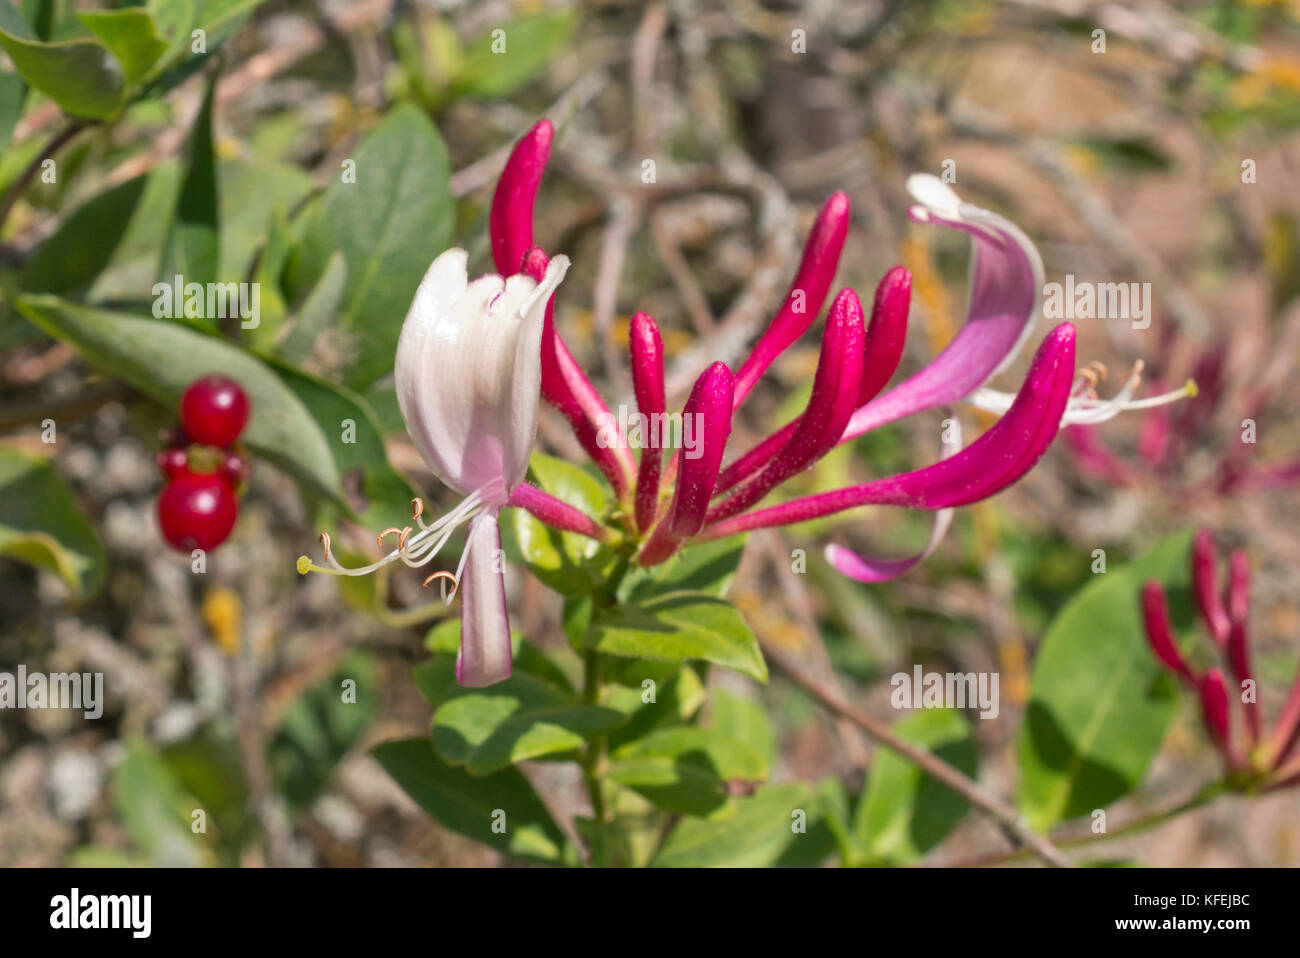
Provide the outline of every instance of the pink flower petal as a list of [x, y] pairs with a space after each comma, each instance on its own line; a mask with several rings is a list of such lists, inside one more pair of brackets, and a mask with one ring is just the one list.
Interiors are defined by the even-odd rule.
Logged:
[[461, 643], [457, 661], [457, 678], [460, 685], [479, 687], [490, 685], [508, 678], [512, 671], [512, 655], [510, 629], [507, 611], [498, 521], [495, 511], [483, 511], [471, 520], [459, 583], [461, 606]]
[[923, 410], [954, 403], [966, 397], [1010, 363], [1032, 328], [1043, 283], [1042, 262], [1035, 248], [1019, 228], [998, 215], [963, 202], [935, 177], [912, 177], [908, 188], [931, 205], [913, 208], [910, 215], [922, 222], [933, 222], [966, 232], [972, 237], [971, 281], [967, 321], [952, 342], [918, 373], [864, 405], [852, 419], [841, 441], [846, 441], [878, 427]]
[[1011, 408], [993, 427], [958, 455], [920, 470], [795, 500], [783, 504], [734, 516], [705, 529], [705, 538], [714, 539], [761, 527], [801, 522], [863, 505], [878, 504], [934, 509], [967, 504], [994, 495], [1029, 471], [1048, 447], [1057, 433], [1069, 396], [1074, 374], [1075, 330], [1068, 322], [1050, 332], [1035, 356], [1022, 387]]

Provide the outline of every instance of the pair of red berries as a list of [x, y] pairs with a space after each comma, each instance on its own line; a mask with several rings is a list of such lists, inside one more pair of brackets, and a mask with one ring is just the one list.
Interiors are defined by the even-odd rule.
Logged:
[[246, 456], [235, 443], [248, 421], [249, 403], [246, 394], [234, 379], [213, 374], [198, 379], [188, 387], [180, 402], [180, 428], [168, 431], [168, 447], [156, 454], [156, 463], [169, 480], [158, 499], [158, 517], [163, 536], [176, 550], [214, 549], [228, 537], [237, 519], [237, 495], [247, 482], [249, 467]]

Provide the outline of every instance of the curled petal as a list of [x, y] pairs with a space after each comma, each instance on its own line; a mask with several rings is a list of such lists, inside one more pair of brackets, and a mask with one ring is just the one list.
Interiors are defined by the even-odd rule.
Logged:
[[1194, 686], [1196, 679], [1177, 646], [1164, 590], [1158, 581], [1149, 581], [1142, 589], [1142, 608], [1145, 631], [1150, 648], [1164, 666]]
[[968, 319], [952, 342], [918, 373], [864, 405], [852, 419], [841, 441], [846, 441], [885, 424], [923, 410], [955, 403], [969, 395], [1012, 362], [1032, 330], [1044, 277], [1042, 261], [1034, 245], [1020, 229], [1002, 217], [964, 202], [936, 177], [920, 173], [908, 178], [908, 189], [919, 203], [908, 212], [917, 222], [936, 223], [967, 232], [973, 239]]
[[836, 298], [827, 322], [810, 400], [791, 438], [762, 472], [732, 495], [709, 510], [707, 521], [712, 522], [734, 515], [758, 501], [777, 485], [807, 467], [833, 448], [858, 403], [859, 388], [862, 379], [865, 335], [861, 305], [851, 289], [845, 289]]
[[[931, 537], [923, 551], [910, 557], [899, 559], [888, 559], [863, 556], [839, 545], [829, 544], [825, 550], [825, 555], [830, 564], [843, 575], [864, 583], [877, 583], [901, 577], [929, 557], [945, 536], [955, 512], [952, 507], [937, 511], [934, 518]], [[953, 418], [953, 435], [943, 443], [943, 459], [949, 458], [960, 451], [962, 443], [960, 424]]]
[[495, 512], [485, 511], [471, 520], [461, 571], [458, 576], [461, 605], [461, 643], [457, 661], [457, 678], [460, 685], [479, 687], [490, 685], [509, 677], [512, 671], [512, 652], [503, 573], [499, 564], [501, 552], [498, 521]]
[[1194, 594], [1199, 612], [1203, 621], [1215, 642], [1221, 649], [1226, 645], [1230, 628], [1230, 622], [1219, 593], [1216, 570], [1217, 554], [1213, 539], [1208, 530], [1202, 529], [1195, 534], [1192, 556], [1192, 573]]
[[819, 313], [832, 284], [847, 233], [850, 215], [850, 203], [846, 194], [838, 191], [826, 201], [808, 237], [798, 271], [781, 308], [736, 374], [734, 399], [735, 407], [739, 407], [767, 368], [785, 349], [805, 332]]
[[703, 525], [727, 439], [730, 434], [734, 392], [734, 379], [728, 367], [719, 361], [701, 373], [683, 410], [683, 437], [689, 429], [694, 437], [693, 449], [686, 445], [679, 453], [679, 468], [672, 500], [667, 515], [643, 547], [637, 558], [638, 563], [648, 566], [661, 562], [673, 553], [683, 540], [697, 533]]
[[535, 198], [549, 158], [554, 132], [550, 120], [542, 119], [516, 144], [503, 170], [494, 194], [489, 220], [489, 230], [494, 261], [499, 273], [507, 276], [518, 272], [523, 257], [533, 244], [533, 219]]
[[662, 339], [654, 319], [645, 313], [638, 312], [632, 317], [629, 332], [633, 383], [639, 411], [651, 424], [648, 446], [641, 449], [635, 500], [635, 519], [639, 529], [647, 529], [653, 523], [658, 505], [662, 452], [659, 443], [659, 430], [652, 426], [666, 410], [663, 348]]
[[422, 281], [402, 329], [395, 366], [396, 391], [405, 424], [427, 464], [448, 485], [464, 494], [482, 492], [487, 502], [503, 502], [510, 489], [523, 479], [536, 430], [540, 369], [535, 357], [540, 346], [546, 301], [563, 278], [569, 262], [562, 256], [550, 264], [540, 283], [519, 274], [506, 279], [490, 274], [469, 283], [466, 274], [467, 253], [455, 248], [437, 257]]
[[1067, 322], [1050, 332], [1035, 356], [1015, 403], [1003, 418], [962, 452], [924, 469], [800, 499], [731, 517], [707, 528], [706, 538], [718, 538], [761, 527], [801, 522], [863, 505], [878, 504], [937, 509], [967, 504], [993, 495], [1019, 479], [1036, 463], [1055, 437], [1071, 388], [1074, 373], [1075, 329]]
[[[608, 429], [602, 434], [601, 424], [613, 421], [613, 417], [603, 399], [572, 356], [555, 326], [553, 300], [547, 300], [540, 345], [541, 361], [541, 395], [568, 420], [580, 444], [609, 480], [620, 497], [629, 489], [635, 471], [629, 451], [616, 434], [611, 436]], [[535, 246], [524, 255], [522, 269], [525, 274], [537, 278], [546, 272], [550, 259], [543, 250]]]

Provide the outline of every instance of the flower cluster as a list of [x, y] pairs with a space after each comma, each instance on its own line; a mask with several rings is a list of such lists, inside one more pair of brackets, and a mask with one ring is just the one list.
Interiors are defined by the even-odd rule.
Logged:
[[[1194, 540], [1191, 567], [1195, 605], [1200, 618], [1241, 692], [1232, 696], [1223, 670], [1213, 666], [1198, 674], [1178, 647], [1164, 589], [1158, 581], [1147, 582], [1142, 591], [1142, 610], [1148, 643], [1161, 664], [1197, 693], [1208, 734], [1223, 757], [1229, 774], [1260, 782], [1270, 789], [1300, 783], [1300, 756], [1293, 756], [1300, 734], [1300, 675], [1270, 735], [1263, 731], [1255, 677], [1252, 671], [1248, 628], [1250, 580], [1249, 560], [1244, 550], [1235, 550], [1230, 556], [1228, 581], [1222, 594], [1218, 587], [1218, 557], [1213, 539], [1207, 530], [1199, 530]], [[1233, 736], [1231, 699], [1239, 699], [1243, 733]]]
[[[879, 582], [903, 574], [923, 559], [942, 537], [954, 508], [992, 496], [1029, 472], [1065, 422], [1100, 422], [1135, 404], [1136, 374], [1111, 401], [1096, 398], [1090, 369], [1075, 377], [1075, 328], [1064, 322], [1042, 338], [1018, 394], [997, 392], [986, 384], [1011, 364], [1034, 331], [1044, 270], [1036, 248], [1016, 226], [995, 213], [971, 206], [933, 175], [911, 176], [912, 219], [963, 231], [973, 242], [968, 320], [950, 344], [922, 370], [888, 389], [904, 351], [912, 278], [901, 266], [889, 270], [878, 284], [868, 317], [853, 289], [842, 289], [831, 300], [810, 398], [804, 412], [725, 465], [733, 419], [773, 361], [809, 329], [829, 297], [849, 226], [850, 200], [838, 192], [820, 209], [785, 301], [736, 372], [716, 361], [700, 374], [683, 406], [683, 420], [698, 425], [698, 448], [686, 457], [653, 443], [635, 451], [624, 434], [609, 435], [613, 415], [555, 327], [553, 295], [569, 263], [534, 244], [534, 206], [555, 133], [544, 119], [516, 144], [497, 185], [489, 218], [491, 250], [499, 274], [468, 281], [464, 250], [439, 255], [418, 289], [399, 340], [394, 378], [405, 424], [426, 463], [445, 483], [468, 497], [438, 522], [423, 523], [418, 500], [413, 506], [414, 527], [384, 530], [399, 537], [397, 548], [372, 566], [346, 570], [326, 552], [327, 568], [300, 559], [299, 569], [361, 575], [393, 560], [420, 566], [434, 557], [459, 523], [470, 521], [468, 543], [456, 575], [435, 573], [463, 591], [460, 681], [488, 685], [510, 674], [510, 645], [496, 516], [504, 505], [524, 508], [552, 527], [591, 536], [616, 547], [642, 567], [662, 563], [687, 544], [820, 517], [867, 505], [891, 505], [935, 511], [934, 533], [926, 551], [907, 558], [873, 559], [832, 544], [826, 554], [836, 570], [863, 582]], [[763, 507], [770, 492], [843, 443], [904, 417], [962, 401], [1003, 415], [966, 449], [950, 437], [939, 462], [922, 469]], [[567, 419], [580, 445], [611, 484], [620, 506], [614, 517], [588, 516], [523, 480], [537, 424], [538, 393]], [[654, 318], [638, 311], [629, 322], [630, 356], [638, 412], [652, 422], [666, 413], [663, 343]]]

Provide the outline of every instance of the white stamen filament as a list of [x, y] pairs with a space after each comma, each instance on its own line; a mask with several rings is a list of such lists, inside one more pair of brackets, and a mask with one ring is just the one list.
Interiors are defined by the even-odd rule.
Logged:
[[397, 560], [412, 568], [425, 565], [440, 552], [458, 528], [475, 514], [482, 505], [483, 497], [480, 491], [474, 491], [448, 513], [431, 523], [422, 519], [422, 503], [418, 508], [413, 502], [412, 515], [421, 527], [420, 532], [400, 537], [398, 547], [370, 565], [354, 568], [346, 568], [334, 557], [327, 544], [325, 557], [328, 566], [315, 565], [305, 555], [298, 560], [299, 572], [313, 571], [334, 575], [360, 576], [370, 574]]

